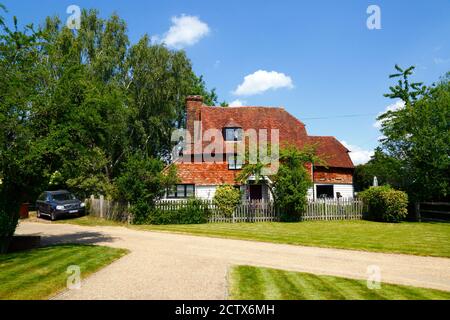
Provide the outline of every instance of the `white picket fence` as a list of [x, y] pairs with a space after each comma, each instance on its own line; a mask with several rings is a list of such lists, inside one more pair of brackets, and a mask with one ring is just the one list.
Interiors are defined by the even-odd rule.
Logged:
[[[217, 208], [211, 200], [206, 200], [202, 202], [208, 208], [211, 213], [209, 220], [210, 223], [227, 223], [250, 222], [271, 222], [280, 220], [280, 211], [273, 202], [269, 201], [255, 200], [242, 202], [236, 208], [232, 216], [226, 216]], [[361, 200], [349, 199], [342, 199], [328, 199], [308, 200], [304, 213], [300, 216], [302, 221], [319, 220], [355, 220], [363, 218], [363, 204]], [[177, 210], [187, 205], [189, 200], [162, 200], [157, 202], [157, 208], [165, 210]]]
[[302, 221], [315, 220], [359, 220], [363, 218], [363, 212], [364, 208], [362, 200], [352, 199], [347, 199], [341, 198], [339, 199], [317, 199], [313, 201], [309, 200], [305, 211], [302, 217]]
[[[209, 223], [228, 223], [251, 222], [272, 222], [280, 220], [280, 210], [275, 206], [274, 202], [269, 201], [255, 200], [243, 202], [238, 205], [231, 216], [224, 215], [211, 200], [203, 200], [202, 205], [210, 211]], [[308, 200], [304, 213], [301, 216], [301, 221], [322, 220], [355, 220], [362, 219], [364, 207], [362, 200], [342, 199], [326, 199]], [[130, 206], [126, 203], [106, 200], [101, 196], [99, 200], [92, 197], [88, 200], [89, 214], [105, 219], [131, 223], [132, 218], [130, 212]], [[173, 211], [178, 210], [188, 205], [189, 200], [161, 200], [156, 203], [156, 207], [161, 210]]]

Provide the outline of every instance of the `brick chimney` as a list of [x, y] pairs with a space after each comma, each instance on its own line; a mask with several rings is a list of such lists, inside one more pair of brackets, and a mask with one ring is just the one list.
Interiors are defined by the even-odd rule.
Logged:
[[[191, 95], [193, 96], [188, 96], [186, 99], [186, 128], [189, 133], [190, 133], [191, 137], [191, 143], [194, 143], [194, 122], [197, 121], [201, 121], [201, 107], [203, 104], [203, 97], [198, 95]], [[199, 138], [201, 133], [197, 131], [197, 137]], [[200, 128], [201, 127], [196, 128], [199, 130]]]

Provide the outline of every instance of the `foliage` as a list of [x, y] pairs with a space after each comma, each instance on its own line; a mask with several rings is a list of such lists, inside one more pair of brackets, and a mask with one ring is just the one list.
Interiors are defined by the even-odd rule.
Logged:
[[240, 190], [230, 185], [222, 185], [217, 188], [213, 200], [213, 202], [221, 213], [228, 217], [231, 217], [241, 200], [241, 194]]
[[384, 169], [394, 163], [395, 172], [393, 185], [407, 192], [412, 202], [431, 200], [448, 200], [450, 195], [450, 132], [449, 128], [450, 110], [450, 72], [436, 84], [427, 88], [418, 83], [410, 84], [408, 79], [414, 68], [409, 68], [405, 71], [397, 67], [395, 68], [401, 72], [390, 77], [403, 77], [397, 86], [390, 88], [392, 93], [385, 95], [391, 98], [403, 100], [406, 106], [395, 111], [388, 111], [378, 118], [382, 124], [381, 130], [385, 138], [381, 142], [380, 152], [384, 154], [376, 160], [378, 168], [383, 169], [382, 175], [389, 172]]
[[203, 201], [199, 199], [189, 199], [186, 204], [186, 205], [177, 210], [164, 210], [157, 208], [153, 209], [149, 214], [148, 219], [146, 222], [148, 224], [160, 225], [175, 224], [203, 224], [208, 222], [208, 219], [211, 214], [208, 204]]
[[[0, 175], [2, 182], [0, 193], [0, 210], [7, 213], [13, 223], [16, 219], [18, 207], [21, 202], [34, 202], [38, 194], [46, 189], [70, 188], [82, 198], [91, 194], [103, 194], [110, 198], [117, 197], [119, 192], [116, 182], [121, 184], [120, 193], [130, 198], [142, 197], [151, 205], [150, 198], [156, 197], [164, 186], [156, 186], [161, 180], [162, 162], [156, 159], [166, 160], [172, 146], [170, 139], [172, 129], [181, 127], [185, 120], [184, 108], [185, 96], [192, 94], [204, 95], [207, 103], [213, 104], [218, 100], [215, 91], [207, 91], [204, 79], [193, 72], [191, 63], [184, 51], [173, 51], [161, 45], [150, 45], [147, 35], [135, 44], [130, 46], [126, 23], [115, 14], [103, 20], [95, 10], [82, 10], [81, 27], [78, 31], [69, 30], [58, 17], [50, 17], [36, 30], [31, 24], [20, 30], [16, 17], [10, 27], [0, 15], [0, 150]], [[143, 160], [143, 167], [151, 171], [145, 173], [140, 169], [140, 179], [133, 183], [133, 175], [129, 169], [136, 154], [150, 159]]]
[[376, 175], [379, 185], [389, 185], [395, 188], [400, 188], [404, 185], [405, 177], [401, 176], [401, 163], [399, 160], [389, 156], [383, 152], [380, 148], [377, 148], [372, 158], [366, 164], [356, 165], [354, 173], [353, 180], [355, 191], [360, 192], [372, 186], [374, 178]]
[[119, 194], [119, 198], [128, 201], [132, 205], [137, 203], [143, 201], [151, 205], [164, 194], [166, 187], [175, 183], [177, 181], [170, 181], [173, 177], [168, 176], [163, 173], [164, 164], [159, 160], [147, 157], [141, 154], [136, 154], [129, 157], [124, 165], [121, 175], [117, 178], [116, 182]]
[[12, 217], [11, 215], [0, 209], [0, 254], [5, 253], [8, 247], [9, 243], [10, 240], [13, 235], [18, 223], [18, 217]]
[[[394, 65], [397, 73], [389, 75], [389, 78], [400, 78], [397, 85], [389, 87], [391, 92], [384, 95], [386, 97], [393, 99], [399, 98], [403, 101], [408, 105], [415, 101], [422, 95], [427, 91], [427, 87], [420, 83], [416, 82], [411, 84], [409, 78], [413, 73], [415, 67], [411, 65], [408, 69], [403, 69], [397, 65]], [[385, 117], [382, 114], [381, 119]]]
[[173, 167], [167, 172], [163, 172], [164, 165], [162, 161], [150, 158], [142, 154], [136, 154], [129, 157], [124, 165], [120, 175], [115, 181], [118, 191], [117, 197], [122, 200], [128, 201], [132, 206], [133, 222], [137, 224], [144, 223], [150, 212], [154, 207], [155, 201], [162, 197], [167, 187], [176, 183], [176, 172]]
[[280, 155], [280, 166], [277, 174], [272, 177], [275, 202], [281, 213], [280, 217], [282, 221], [298, 221], [305, 208], [307, 201], [307, 191], [312, 185], [311, 178], [305, 167], [308, 164], [322, 162], [315, 154], [315, 150], [313, 146], [306, 146], [301, 150], [293, 146], [289, 146], [281, 150]]
[[398, 222], [404, 219], [407, 215], [408, 197], [406, 193], [401, 191], [395, 190], [388, 186], [381, 186], [379, 187], [372, 187], [360, 193], [359, 195], [366, 205], [368, 209], [368, 218], [372, 220], [390, 222]]

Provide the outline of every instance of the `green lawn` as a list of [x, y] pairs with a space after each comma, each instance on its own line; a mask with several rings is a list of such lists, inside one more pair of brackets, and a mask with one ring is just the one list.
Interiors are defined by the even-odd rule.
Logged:
[[395, 224], [366, 221], [312, 221], [310, 222], [288, 223], [250, 223], [228, 224], [180, 225], [156, 226], [136, 226], [138, 229], [189, 233], [198, 235], [262, 241], [288, 244], [361, 250], [381, 252], [412, 254], [416, 255], [450, 257], [450, 223], [426, 223], [404, 222]]
[[[450, 257], [450, 223], [426, 222], [418, 223], [414, 222], [386, 223], [359, 220], [357, 221], [316, 221], [292, 223], [240, 223], [232, 224], [222, 223], [191, 225], [168, 225], [160, 226], [152, 225], [132, 226], [128, 227], [143, 230], [177, 232], [205, 236], [250, 240], [299, 245], [348, 249], [393, 253], [399, 253], [428, 256]], [[58, 223], [68, 223], [88, 226], [101, 225], [115, 225], [126, 226], [128, 225], [92, 217], [86, 216], [81, 218], [64, 220]]]
[[66, 272], [68, 266], [73, 265], [79, 265], [82, 279], [126, 254], [126, 250], [107, 247], [87, 245], [60, 245], [31, 250], [22, 252], [0, 255], [0, 299], [24, 299], [31, 300], [48, 298], [66, 287], [66, 283], [68, 275]]
[[127, 226], [127, 224], [125, 223], [117, 222], [112, 220], [108, 220], [96, 217], [90, 216], [82, 216], [84, 217], [74, 218], [76, 219], [71, 218], [60, 220], [54, 221], [57, 223], [63, 223], [74, 224], [82, 226]]
[[346, 300], [423, 300], [427, 299], [444, 300], [450, 299], [450, 292], [421, 288], [388, 284], [382, 283], [380, 289], [368, 289], [366, 281], [330, 276], [318, 276], [312, 274], [246, 266], [236, 266], [231, 271], [231, 299], [240, 300]]

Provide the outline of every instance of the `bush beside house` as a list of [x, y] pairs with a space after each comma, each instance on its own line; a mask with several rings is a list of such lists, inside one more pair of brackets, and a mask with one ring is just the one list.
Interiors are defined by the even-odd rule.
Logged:
[[406, 218], [408, 211], [407, 212], [408, 202], [408, 196], [404, 191], [395, 190], [388, 186], [381, 186], [379, 187], [372, 187], [360, 193], [359, 195], [366, 205], [367, 209], [368, 219], [377, 221], [394, 222], [398, 222]]
[[213, 199], [213, 202], [220, 212], [222, 213], [227, 217], [231, 217], [237, 206], [241, 200], [241, 192], [237, 189], [230, 185], [220, 185], [217, 189]]

